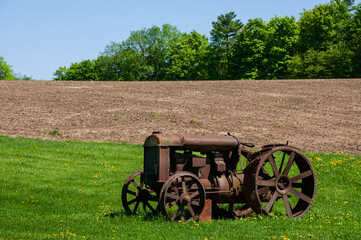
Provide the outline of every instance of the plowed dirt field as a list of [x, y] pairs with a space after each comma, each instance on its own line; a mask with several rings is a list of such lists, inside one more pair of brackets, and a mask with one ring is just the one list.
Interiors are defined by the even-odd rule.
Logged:
[[284, 80], [262, 81], [208, 81], [186, 82], [66, 82], [44, 81], [0, 81], [0, 135], [19, 136], [34, 138], [62, 140], [77, 140], [103, 142], [107, 141], [143, 143], [146, 137], [154, 131], [161, 131], [167, 133], [200, 134], [214, 134], [223, 135], [229, 132], [238, 137], [241, 141], [255, 143], [258, 150], [263, 144], [289, 142], [289, 144], [311, 152], [333, 152], [342, 151], [349, 154], [361, 154], [361, 79], [338, 79], [336, 80]]

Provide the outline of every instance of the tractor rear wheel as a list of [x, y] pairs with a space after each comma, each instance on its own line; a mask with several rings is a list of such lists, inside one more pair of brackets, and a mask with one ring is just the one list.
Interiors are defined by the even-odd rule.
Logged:
[[[291, 218], [303, 216], [310, 208], [314, 200], [316, 193], [316, 175], [311, 165], [310, 160], [296, 149], [285, 146], [273, 148], [261, 154], [253, 161], [249, 164], [245, 170], [245, 176], [244, 189], [247, 202], [256, 213], [270, 214], [271, 210], [276, 214], [285, 215]], [[276, 203], [278, 199], [283, 199], [283, 204]]]

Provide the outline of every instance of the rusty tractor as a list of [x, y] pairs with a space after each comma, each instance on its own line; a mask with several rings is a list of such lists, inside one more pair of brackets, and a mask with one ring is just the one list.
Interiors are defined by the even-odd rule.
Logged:
[[128, 177], [122, 189], [122, 201], [124, 209], [130, 213], [136, 213], [139, 208], [154, 214], [159, 212], [171, 221], [208, 221], [214, 218], [232, 218], [245, 216], [253, 212], [267, 215], [271, 212], [277, 215], [285, 215], [291, 218], [301, 217], [310, 209], [316, 194], [316, 175], [308, 158], [301, 153], [298, 149], [287, 144], [276, 144], [263, 146], [260, 151], [252, 152], [247, 148], [254, 148], [253, 144], [239, 142], [237, 138], [229, 134], [225, 136], [184, 135], [176, 134], [169, 135], [159, 132], [155, 132], [146, 138], [144, 146], [144, 170], [137, 171]]

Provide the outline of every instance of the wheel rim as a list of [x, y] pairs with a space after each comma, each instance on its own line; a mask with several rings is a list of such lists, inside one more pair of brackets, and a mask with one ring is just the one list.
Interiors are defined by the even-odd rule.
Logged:
[[[302, 217], [310, 208], [314, 199], [316, 191], [316, 175], [312, 167], [309, 159], [295, 149], [286, 147], [282, 147], [273, 149], [261, 155], [253, 164], [251, 174], [247, 174], [248, 183], [252, 182], [252, 192], [248, 193], [252, 208], [257, 213], [269, 214], [273, 208], [276, 213], [287, 215], [289, 217]], [[252, 180], [249, 179], [253, 173]], [[277, 202], [278, 198], [283, 200]]]
[[161, 200], [160, 207], [161, 211], [166, 218], [171, 221], [178, 222], [185, 222], [191, 220], [197, 221], [204, 207], [205, 203], [205, 191], [203, 185], [195, 175], [190, 173], [179, 173], [170, 177], [165, 183], [162, 188], [161, 193]]
[[122, 201], [125, 211], [129, 213], [134, 214], [142, 207], [145, 212], [149, 212], [153, 214], [157, 213], [157, 208], [158, 198], [156, 192], [148, 187], [144, 182], [144, 175], [142, 170], [134, 173], [130, 175], [124, 184], [122, 191]]

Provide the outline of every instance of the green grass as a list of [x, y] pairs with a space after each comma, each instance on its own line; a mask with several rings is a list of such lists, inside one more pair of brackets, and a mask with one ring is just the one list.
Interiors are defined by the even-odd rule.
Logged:
[[64, 142], [17, 138], [2, 136], [0, 140], [0, 239], [129, 239], [238, 239], [242, 238], [265, 239], [359, 239], [360, 228], [361, 184], [361, 156], [354, 156], [339, 154], [319, 154], [305, 153], [311, 160], [317, 175], [317, 195], [311, 210], [302, 219], [289, 219], [284, 217], [255, 215], [235, 220], [217, 220], [209, 222], [175, 224], [165, 221], [162, 216], [152, 217], [141, 211], [136, 215], [130, 216], [124, 213], [121, 203], [121, 189], [125, 180], [132, 172], [142, 169], [143, 161], [143, 150], [142, 145], [109, 143], [89, 143], [72, 141]]

